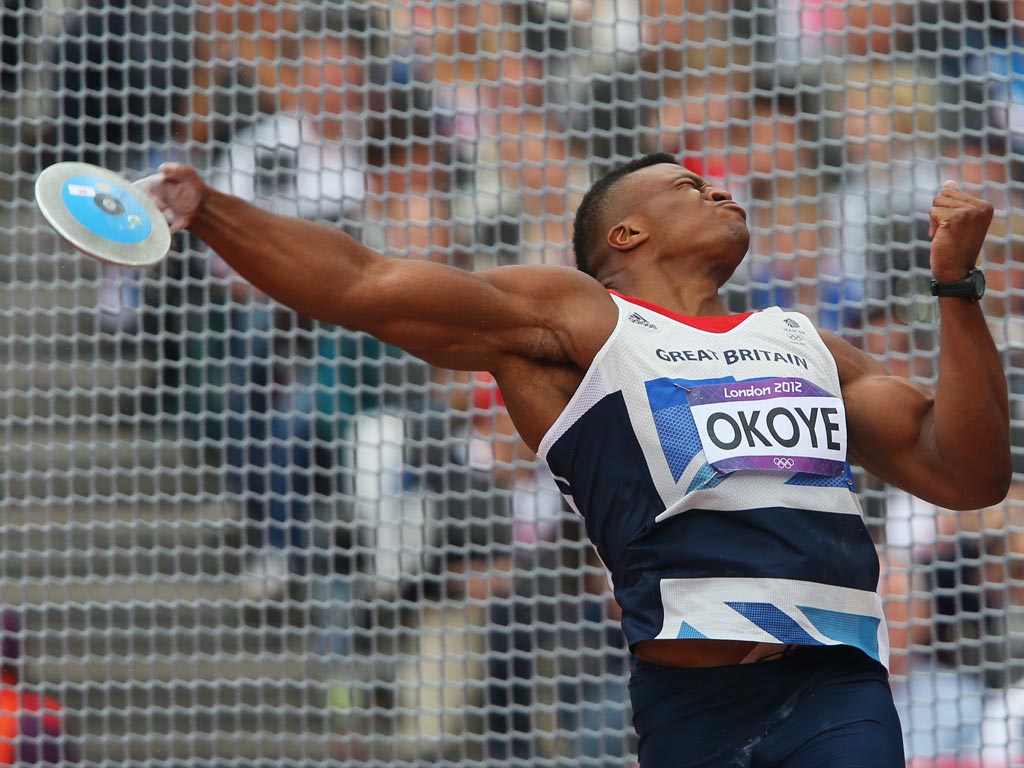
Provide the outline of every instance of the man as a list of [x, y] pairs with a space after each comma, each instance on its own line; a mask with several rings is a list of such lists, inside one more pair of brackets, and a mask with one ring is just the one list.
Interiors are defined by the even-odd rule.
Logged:
[[636, 160], [593, 185], [577, 212], [574, 241], [579, 271], [549, 266], [512, 266], [471, 274], [431, 262], [387, 259], [332, 228], [273, 215], [206, 187], [192, 168], [173, 164], [139, 184], [154, 197], [175, 231], [189, 227], [254, 285], [303, 314], [367, 332], [439, 366], [493, 372], [521, 438], [548, 462], [567, 502], [584, 516], [589, 536], [610, 571], [627, 640], [636, 660], [630, 688], [642, 768], [735, 765], [903, 766], [900, 729], [886, 681], [887, 639], [877, 587], [878, 561], [853, 491], [846, 455], [880, 478], [946, 508], [974, 508], [1001, 501], [1011, 479], [1007, 393], [1000, 360], [979, 306], [976, 264], [993, 209], [947, 181], [931, 207], [932, 261], [941, 316], [940, 376], [934, 393], [885, 373], [879, 364], [830, 333], [819, 333], [804, 316], [775, 309], [730, 316], [718, 292], [748, 250], [744, 209], [665, 154]]

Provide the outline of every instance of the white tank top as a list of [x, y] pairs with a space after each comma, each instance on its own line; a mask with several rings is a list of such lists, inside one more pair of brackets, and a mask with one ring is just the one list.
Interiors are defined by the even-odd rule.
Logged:
[[807, 317], [777, 309], [721, 318], [685, 318], [656, 306], [612, 293], [620, 314], [616, 327], [595, 358], [577, 392], [541, 442], [539, 455], [547, 461], [568, 503], [584, 517], [590, 537], [609, 570], [630, 646], [645, 639], [701, 638], [812, 645], [851, 644], [886, 665], [888, 654], [886, 630], [877, 588], [879, 561], [864, 523], [848, 465], [845, 413], [834, 359]]

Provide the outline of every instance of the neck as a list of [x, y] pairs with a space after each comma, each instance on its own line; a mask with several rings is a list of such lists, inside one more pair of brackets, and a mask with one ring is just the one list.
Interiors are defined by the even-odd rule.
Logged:
[[720, 316], [729, 314], [729, 310], [719, 293], [719, 284], [717, 280], [707, 277], [683, 281], [662, 279], [663, 275], [625, 278], [621, 273], [604, 282], [606, 286], [624, 295], [646, 301], [681, 315], [690, 316]]

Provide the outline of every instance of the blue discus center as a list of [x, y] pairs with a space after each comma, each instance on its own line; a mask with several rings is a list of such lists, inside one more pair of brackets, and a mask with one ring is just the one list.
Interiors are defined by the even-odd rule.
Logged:
[[153, 230], [149, 215], [140, 202], [126, 191], [105, 180], [85, 175], [68, 179], [61, 188], [62, 199], [68, 211], [91, 233], [118, 243], [135, 244], [146, 240]]

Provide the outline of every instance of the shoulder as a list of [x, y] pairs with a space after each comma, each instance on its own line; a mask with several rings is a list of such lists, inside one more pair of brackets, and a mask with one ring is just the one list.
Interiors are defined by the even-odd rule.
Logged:
[[488, 273], [493, 284], [515, 294], [530, 306], [542, 325], [552, 328], [558, 326], [573, 333], [580, 333], [582, 329], [597, 328], [603, 340], [610, 332], [610, 326], [614, 326], [619, 311], [607, 288], [592, 277], [573, 268], [548, 265], [524, 265], [496, 268]]
[[514, 265], [494, 268], [475, 273], [490, 284], [504, 291], [532, 301], [547, 314], [556, 314], [568, 310], [578, 311], [590, 308], [604, 313], [615, 308], [615, 304], [608, 290], [594, 278], [573, 268], [550, 265]]
[[517, 324], [534, 329], [536, 345], [532, 347], [530, 357], [546, 359], [564, 356], [585, 369], [613, 331], [618, 320], [619, 310], [607, 289], [591, 276], [572, 268], [548, 265], [520, 265], [495, 268], [476, 273], [504, 296], [517, 317]]

